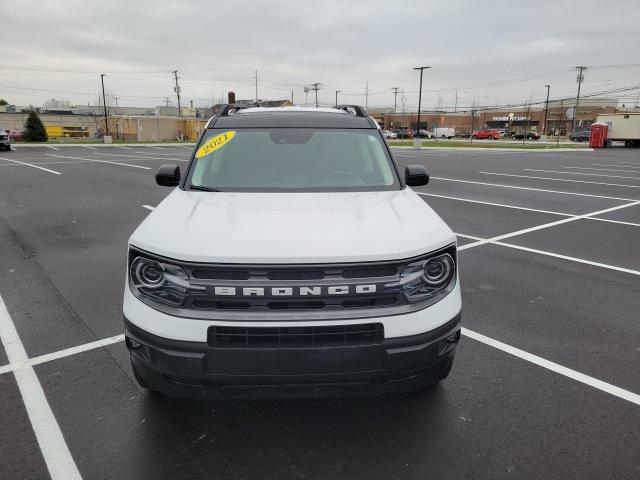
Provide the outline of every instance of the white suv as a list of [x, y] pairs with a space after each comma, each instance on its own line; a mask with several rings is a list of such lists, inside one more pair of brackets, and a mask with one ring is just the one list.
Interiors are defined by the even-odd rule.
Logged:
[[238, 108], [230, 104], [209, 122], [183, 175], [177, 165], [162, 165], [155, 178], [159, 185], [176, 187], [138, 227], [129, 240], [128, 272], [123, 304], [127, 344], [136, 378], [143, 387], [180, 397], [241, 396], [321, 396], [416, 390], [444, 379], [450, 371], [460, 334], [461, 300], [457, 271], [456, 238], [448, 226], [409, 186], [426, 185], [430, 177], [422, 165], [407, 166], [402, 175], [380, 131], [361, 107], [351, 106], [324, 109], [284, 108]]

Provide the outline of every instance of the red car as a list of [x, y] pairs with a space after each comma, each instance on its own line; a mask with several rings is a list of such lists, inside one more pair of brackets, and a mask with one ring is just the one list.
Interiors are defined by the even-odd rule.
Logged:
[[483, 130], [474, 131], [471, 138], [475, 139], [489, 139], [496, 140], [500, 138], [501, 134], [498, 130], [492, 129], [487, 129]]

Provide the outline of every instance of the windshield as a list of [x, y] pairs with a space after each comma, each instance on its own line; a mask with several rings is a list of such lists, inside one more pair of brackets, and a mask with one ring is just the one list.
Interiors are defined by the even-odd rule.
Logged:
[[213, 129], [208, 131], [201, 141], [196, 152], [187, 188], [213, 189], [222, 191], [321, 190], [344, 191], [388, 190], [401, 188], [393, 166], [377, 130], [340, 129], [263, 128], [230, 130]]

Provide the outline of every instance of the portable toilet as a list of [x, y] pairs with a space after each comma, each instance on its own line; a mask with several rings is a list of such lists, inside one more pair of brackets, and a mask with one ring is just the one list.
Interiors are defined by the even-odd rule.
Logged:
[[603, 122], [596, 122], [591, 125], [589, 143], [589, 147], [594, 148], [602, 148], [606, 146], [607, 137], [608, 135], [608, 125]]

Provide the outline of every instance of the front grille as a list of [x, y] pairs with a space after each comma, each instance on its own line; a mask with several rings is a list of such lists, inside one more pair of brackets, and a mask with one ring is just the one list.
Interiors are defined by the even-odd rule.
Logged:
[[213, 347], [220, 348], [307, 348], [340, 347], [371, 345], [381, 344], [384, 338], [383, 326], [379, 323], [371, 323], [369, 324], [328, 326], [292, 327], [210, 327], [208, 331], [208, 344]]
[[[406, 261], [388, 261], [357, 264], [283, 265], [182, 265], [193, 284], [205, 289], [192, 293], [182, 306], [187, 309], [200, 312], [223, 311], [248, 311], [252, 313], [267, 312], [290, 312], [337, 311], [380, 308], [398, 306], [406, 303], [399, 291], [386, 291], [384, 285], [398, 280]], [[357, 285], [376, 285], [376, 291], [372, 293], [357, 293], [355, 289]], [[348, 286], [350, 292], [343, 294], [330, 294], [328, 288], [333, 286]], [[300, 287], [321, 289], [321, 294], [299, 294]], [[235, 294], [221, 295], [216, 293], [216, 287], [232, 288]], [[297, 292], [291, 295], [272, 294], [272, 287]], [[241, 295], [244, 288], [260, 288], [261, 294]]]

